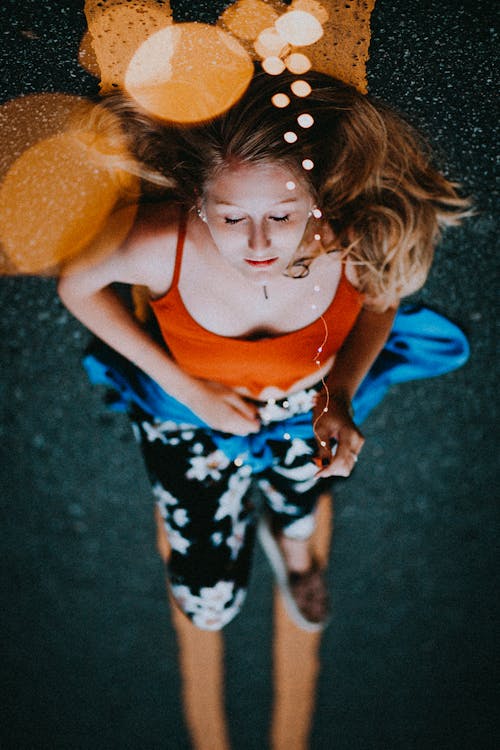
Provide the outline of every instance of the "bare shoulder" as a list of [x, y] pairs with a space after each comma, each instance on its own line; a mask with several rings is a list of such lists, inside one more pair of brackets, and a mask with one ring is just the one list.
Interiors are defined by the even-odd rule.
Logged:
[[138, 284], [149, 287], [153, 294], [160, 293], [169, 287], [173, 272], [175, 261], [175, 253], [179, 228], [179, 208], [166, 204], [152, 204], [140, 206], [134, 225], [125, 242], [119, 250], [118, 262], [127, 278], [120, 279], [129, 283]]
[[345, 262], [345, 275], [351, 285], [364, 295], [363, 306], [366, 310], [379, 313], [384, 313], [390, 309], [398, 309], [400, 299], [388, 293], [382, 293], [376, 296], [364, 293], [360, 286], [359, 277], [357, 271], [357, 267], [355, 263], [347, 258]]

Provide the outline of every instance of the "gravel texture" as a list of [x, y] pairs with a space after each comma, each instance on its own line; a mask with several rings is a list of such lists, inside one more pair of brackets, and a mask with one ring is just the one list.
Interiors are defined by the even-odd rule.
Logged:
[[[367, 444], [353, 478], [336, 483], [335, 534], [330, 574], [336, 613], [322, 643], [322, 664], [311, 744], [312, 750], [484, 750], [495, 747], [495, 557], [498, 535], [494, 438], [496, 430], [494, 354], [496, 237], [492, 147], [495, 119], [491, 88], [496, 36], [494, 6], [489, 0], [379, 1], [373, 15], [369, 90], [405, 111], [435, 145], [443, 168], [475, 198], [477, 215], [445, 236], [426, 287], [416, 297], [460, 323], [470, 337], [472, 357], [464, 369], [441, 378], [396, 386], [365, 424]], [[60, 304], [51, 278], [5, 278], [0, 281], [1, 414], [2, 604], [2, 659], [3, 715], [0, 743], [3, 748], [176, 750], [189, 747], [181, 715], [175, 639], [169, 621], [162, 570], [154, 549], [150, 491], [126, 418], [105, 413], [100, 394], [87, 385], [78, 360], [89, 336]], [[4, 0], [0, 9], [2, 100], [41, 90], [94, 94], [96, 82], [78, 67], [75, 56], [85, 27], [81, 1]], [[227, 628], [227, 700], [235, 749], [246, 750], [263, 748], [270, 714], [271, 575], [259, 552], [245, 612]], [[172, 1], [177, 20], [213, 20], [225, 3]]]

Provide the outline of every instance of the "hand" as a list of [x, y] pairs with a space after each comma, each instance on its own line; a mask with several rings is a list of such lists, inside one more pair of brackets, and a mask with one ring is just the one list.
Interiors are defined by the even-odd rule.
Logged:
[[256, 406], [250, 403], [234, 390], [216, 382], [197, 380], [194, 394], [185, 400], [188, 406], [212, 428], [222, 432], [241, 435], [258, 432], [261, 426]]
[[[313, 425], [315, 422], [315, 431], [318, 444], [318, 455], [317, 462], [321, 468], [316, 477], [349, 476], [354, 467], [364, 443], [364, 438], [352, 419], [350, 403], [348, 396], [341, 393], [337, 394], [332, 394], [327, 398], [326, 393], [320, 392], [313, 410]], [[332, 438], [337, 441], [334, 452], [332, 452], [331, 443]]]

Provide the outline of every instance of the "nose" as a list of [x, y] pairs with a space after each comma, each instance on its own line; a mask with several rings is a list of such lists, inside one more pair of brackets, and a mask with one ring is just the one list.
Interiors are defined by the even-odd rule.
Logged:
[[248, 247], [255, 252], [266, 251], [271, 245], [271, 241], [264, 224], [261, 224], [252, 222], [249, 228], [248, 241]]

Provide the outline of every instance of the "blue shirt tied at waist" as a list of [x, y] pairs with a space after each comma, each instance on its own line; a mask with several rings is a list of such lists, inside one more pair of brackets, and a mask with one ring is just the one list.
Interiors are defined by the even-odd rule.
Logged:
[[[264, 470], [272, 464], [272, 454], [268, 444], [269, 440], [283, 440], [286, 432], [289, 440], [313, 438], [311, 412], [300, 413], [286, 419], [263, 424], [258, 433], [240, 436], [220, 432], [212, 429], [186, 406], [168, 394], [151, 378], [129, 361], [97, 339], [91, 346], [82, 362], [92, 383], [105, 385], [113, 389], [114, 399], [109, 408], [116, 411], [129, 411], [135, 405], [151, 416], [161, 421], [205, 429], [209, 431], [214, 441], [230, 460], [241, 459], [256, 472]], [[425, 307], [405, 307], [398, 310], [389, 339], [357, 391], [353, 403], [356, 424], [360, 424], [383, 397], [392, 384], [440, 375], [458, 368], [467, 361], [469, 354], [468, 342], [462, 331], [443, 316]]]

